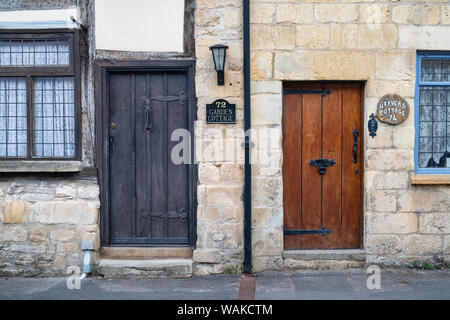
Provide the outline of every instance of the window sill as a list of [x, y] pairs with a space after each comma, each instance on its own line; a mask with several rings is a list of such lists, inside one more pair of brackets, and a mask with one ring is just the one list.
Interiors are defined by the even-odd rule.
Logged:
[[59, 160], [55, 161], [50, 160], [48, 161], [25, 161], [20, 160], [14, 161], [2, 160], [0, 163], [0, 172], [6, 173], [7, 172], [78, 172], [82, 171], [82, 161], [63, 161]]
[[411, 175], [411, 184], [416, 185], [427, 185], [446, 184], [450, 184], [450, 174], [448, 175], [444, 174], [440, 175], [430, 174], [425, 174], [415, 175], [413, 172]]

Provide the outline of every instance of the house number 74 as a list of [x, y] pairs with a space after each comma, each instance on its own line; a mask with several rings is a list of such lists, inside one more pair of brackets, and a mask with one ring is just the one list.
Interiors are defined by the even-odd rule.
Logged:
[[395, 115], [389, 115], [389, 120], [395, 121], [399, 121], [398, 120]]

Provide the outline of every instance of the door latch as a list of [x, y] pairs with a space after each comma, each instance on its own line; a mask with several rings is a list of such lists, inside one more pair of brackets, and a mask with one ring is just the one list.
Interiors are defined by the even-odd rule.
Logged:
[[109, 148], [110, 152], [114, 151], [114, 138], [115, 137], [111, 136], [109, 138]]
[[318, 170], [320, 175], [324, 175], [326, 171], [326, 168], [330, 166], [334, 166], [336, 163], [334, 160], [330, 159], [317, 159], [309, 161], [309, 163], [311, 166], [318, 167]]
[[358, 139], [359, 131], [356, 129], [354, 129], [353, 132], [353, 162], [356, 163], [357, 163], [357, 153]]
[[152, 124], [153, 126], [152, 119], [152, 111], [151, 98], [147, 97], [144, 97], [145, 104], [144, 107], [144, 130], [146, 134], [150, 134], [151, 133], [153, 129]]
[[149, 104], [149, 106], [146, 106], [144, 110], [145, 114], [144, 118], [144, 122], [145, 127], [144, 130], [147, 134], [151, 133], [152, 129], [152, 108]]

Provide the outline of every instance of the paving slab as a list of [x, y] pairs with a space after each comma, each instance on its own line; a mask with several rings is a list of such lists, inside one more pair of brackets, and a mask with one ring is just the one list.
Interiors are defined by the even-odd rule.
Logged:
[[279, 291], [275, 291], [267, 286], [257, 286], [255, 299], [269, 299], [320, 300], [343, 300], [388, 299], [403, 300], [413, 299], [450, 300], [450, 270], [438, 270], [430, 271], [407, 269], [381, 269], [380, 278], [380, 289], [368, 289], [367, 280], [371, 274], [367, 274], [365, 269], [349, 269], [340, 271], [318, 270], [297, 272], [269, 273], [258, 274], [257, 283], [270, 283], [276, 287], [276, 282], [285, 283], [292, 282], [293, 287], [282, 291], [283, 285], [278, 285]]
[[202, 276], [185, 279], [115, 279], [87, 278], [81, 281], [81, 289], [67, 289], [66, 278], [0, 278], [0, 300], [89, 300], [93, 299], [100, 300], [222, 300], [237, 299], [239, 288], [240, 276], [222, 275], [215, 276]]
[[[286, 299], [293, 300], [335, 300], [350, 299], [354, 300], [369, 299], [391, 299], [406, 300], [410, 299], [429, 300], [450, 300], [450, 270], [419, 271], [408, 269], [381, 269], [381, 288], [371, 290], [367, 288], [367, 281], [368, 275], [364, 269], [350, 269], [341, 271], [321, 270], [293, 272], [265, 272], [256, 274], [256, 286], [255, 299], [282, 300]], [[67, 278], [0, 278], [0, 300], [6, 300], [22, 299], [27, 300], [88, 300], [92, 299], [101, 300], [114, 300], [118, 299], [141, 300], [233, 300], [238, 298], [241, 275], [211, 275], [209, 276], [196, 276], [184, 279], [106, 279], [97, 277], [89, 277], [81, 281], [81, 289], [68, 289], [66, 284]]]

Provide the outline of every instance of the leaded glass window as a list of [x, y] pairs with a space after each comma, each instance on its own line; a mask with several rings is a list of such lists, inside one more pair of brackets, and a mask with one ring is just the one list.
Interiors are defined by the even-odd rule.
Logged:
[[418, 114], [416, 113], [418, 117], [418, 137], [416, 165], [421, 169], [427, 168], [431, 169], [436, 168], [450, 168], [450, 60], [450, 56], [447, 58], [428, 56], [423, 57], [419, 56], [420, 62], [419, 64], [420, 68], [418, 78]]
[[30, 40], [10, 39], [8, 40], [0, 40], [0, 66], [52, 66], [69, 65], [70, 53], [69, 48], [69, 41], [66, 39], [42, 40]]
[[26, 99], [27, 95], [26, 90], [26, 82], [24, 78], [0, 78], [0, 157], [25, 157], [27, 154], [27, 106]]
[[53, 77], [47, 78], [37, 78], [34, 84], [34, 103], [35, 109], [34, 116], [34, 155], [38, 157], [74, 157], [75, 141], [74, 137], [75, 133], [74, 94], [73, 78]]
[[66, 33], [50, 34], [0, 34], [0, 158], [15, 159], [76, 159], [79, 153], [77, 145], [79, 139], [77, 135], [79, 124], [78, 100], [77, 95], [78, 89], [77, 80], [79, 76], [77, 69], [79, 62], [75, 45], [78, 36], [74, 30]]

